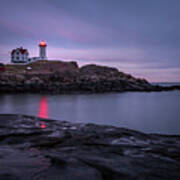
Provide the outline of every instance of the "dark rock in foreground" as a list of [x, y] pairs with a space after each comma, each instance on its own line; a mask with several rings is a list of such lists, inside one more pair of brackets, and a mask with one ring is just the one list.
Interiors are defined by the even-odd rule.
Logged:
[[[24, 65], [7, 65], [7, 71], [3, 73], [0, 73], [0, 92], [9, 93], [55, 93], [59, 94], [64, 93], [97, 93], [112, 92], [135, 91], [151, 91], [174, 90], [179, 89], [180, 91], [180, 86], [164, 87], [154, 86], [144, 79], [136, 78], [128, 74], [121, 72], [117, 69], [104, 66], [92, 65], [94, 64], [84, 66], [79, 68], [76, 62], [47, 61], [38, 61], [32, 64]], [[30, 67], [30, 70], [26, 69]]]
[[108, 126], [102, 126], [91, 124], [74, 124], [69, 122], [48, 120], [33, 117], [17, 115], [0, 115], [0, 180], [31, 180], [35, 179], [52, 180], [56, 179], [61, 180], [108, 180], [131, 179], [180, 179], [180, 136], [169, 136], [146, 134], [131, 130]]

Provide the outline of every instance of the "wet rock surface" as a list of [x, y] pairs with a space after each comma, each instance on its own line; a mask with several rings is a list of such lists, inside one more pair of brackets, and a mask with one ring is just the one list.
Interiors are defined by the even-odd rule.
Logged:
[[91, 124], [74, 124], [69, 122], [49, 120], [29, 116], [17, 115], [0, 115], [0, 179], [3, 180], [47, 180], [52, 179], [65, 180], [108, 180], [131, 179], [180, 179], [180, 136], [176, 135], [170, 136], [150, 134], [146, 134], [131, 130], [109, 126], [103, 126]]
[[[7, 71], [0, 74], [0, 92], [5, 93], [54, 93], [58, 94], [65, 93], [97, 93], [112, 92], [135, 91], [157, 91], [180, 90], [180, 86], [163, 87], [159, 86], [154, 86], [144, 79], [136, 78], [128, 74], [119, 71], [118, 69], [104, 66], [100, 66], [92, 64], [84, 66], [79, 68], [76, 62], [69, 62], [43, 61], [39, 61], [28, 65], [7, 65]], [[27, 67], [31, 67], [31, 70], [27, 70]]]

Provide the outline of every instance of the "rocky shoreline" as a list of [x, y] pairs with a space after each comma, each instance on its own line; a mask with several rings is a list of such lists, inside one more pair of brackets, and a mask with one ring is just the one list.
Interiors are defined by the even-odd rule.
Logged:
[[[68, 93], [96, 93], [113, 92], [136, 91], [159, 91], [180, 90], [180, 86], [173, 86], [169, 87], [155, 86], [149, 83], [147, 80], [143, 79], [136, 78], [128, 74], [121, 72], [117, 69], [103, 66], [91, 65], [87, 65], [79, 68], [77, 62], [59, 62], [41, 61], [35, 63], [31, 65], [24, 65], [8, 66], [7, 71], [3, 73], [0, 73], [0, 92], [3, 93], [51, 93], [55, 94]], [[31, 70], [27, 70], [30, 66]]]
[[44, 180], [55, 179], [62, 180], [66, 179], [77, 180], [108, 180], [131, 179], [180, 179], [180, 135], [169, 136], [163, 135], [147, 134], [132, 130], [109, 126], [103, 126], [92, 124], [75, 124], [70, 122], [49, 120], [29, 116], [1, 114], [0, 117], [0, 165], [1, 169], [0, 174], [1, 180], [38, 180], [42, 179]]

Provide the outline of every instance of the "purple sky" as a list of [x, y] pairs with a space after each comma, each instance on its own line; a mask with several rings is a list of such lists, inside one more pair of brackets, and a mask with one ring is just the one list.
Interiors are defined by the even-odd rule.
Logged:
[[22, 46], [28, 49], [31, 57], [38, 56], [38, 44], [41, 39], [45, 40], [48, 44], [48, 55], [49, 59], [70, 60], [75, 60], [81, 65], [92, 63], [116, 67], [121, 71], [127, 72], [138, 77], [143, 77], [151, 81], [169, 81], [173, 82], [180, 81], [180, 0], [88, 0], [2, 0], [0, 6], [0, 62], [8, 63], [10, 60], [10, 53], [12, 49]]

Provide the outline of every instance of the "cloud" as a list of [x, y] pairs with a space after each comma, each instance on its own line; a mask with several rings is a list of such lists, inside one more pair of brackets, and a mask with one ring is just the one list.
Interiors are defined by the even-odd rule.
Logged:
[[0, 59], [6, 62], [9, 57], [9, 51], [13, 48], [20, 46], [28, 48], [33, 57], [38, 54], [37, 44], [42, 38], [48, 42], [48, 49], [49, 57], [56, 59], [72, 59], [77, 60], [82, 64], [92, 62], [114, 66], [131, 73], [151, 79], [161, 79], [162, 74], [167, 74], [167, 76], [162, 75], [167, 79], [177, 79], [179, 71], [173, 70], [180, 67], [180, 55], [179, 51], [180, 47], [180, 26], [179, 21], [180, 13], [179, 8], [180, 4], [180, 0], [174, 0], [171, 2], [168, 0], [154, 0], [150, 1], [138, 0], [134, 1], [130, 0], [80, 0], [76, 1], [72, 0], [12, 0], [1, 1], [0, 12]]

